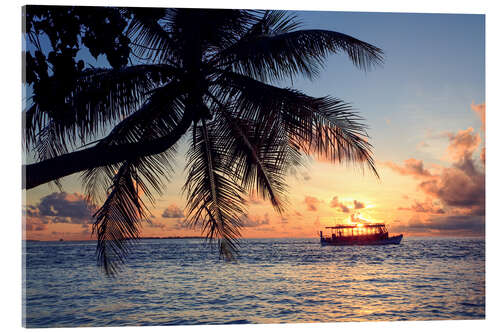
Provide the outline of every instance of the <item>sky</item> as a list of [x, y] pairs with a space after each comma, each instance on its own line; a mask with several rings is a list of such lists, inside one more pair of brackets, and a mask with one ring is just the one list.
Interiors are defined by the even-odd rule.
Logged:
[[[379, 47], [384, 51], [384, 65], [367, 72], [356, 69], [344, 54], [330, 56], [324, 70], [314, 82], [298, 78], [280, 85], [299, 89], [312, 96], [333, 96], [350, 103], [364, 118], [368, 126], [380, 178], [355, 168], [311, 160], [310, 165], [297, 174], [289, 176], [288, 210], [282, 215], [275, 213], [270, 204], [257, 198], [250, 198], [247, 215], [243, 217], [246, 226], [242, 231], [243, 237], [315, 237], [323, 227], [339, 223], [366, 221], [387, 223], [390, 233], [402, 233], [406, 236], [484, 236], [485, 180], [484, 176], [485, 50], [484, 15], [321, 12], [295, 12], [305, 28], [327, 29], [345, 33]], [[26, 199], [23, 211], [26, 217], [25, 239], [90, 239], [92, 208], [85, 203], [78, 175], [63, 178], [63, 193], [55, 186], [43, 185], [25, 192]], [[150, 207], [152, 224], [143, 223], [142, 236], [179, 236], [200, 235], [200, 231], [187, 229], [183, 224], [185, 199], [180, 192], [185, 179], [184, 164], [185, 143], [181, 145], [176, 161], [175, 175], [154, 207]]]

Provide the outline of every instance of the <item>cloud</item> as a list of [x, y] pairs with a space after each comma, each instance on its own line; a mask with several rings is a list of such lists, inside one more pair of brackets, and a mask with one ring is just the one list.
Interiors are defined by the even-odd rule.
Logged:
[[465, 159], [470, 159], [475, 150], [479, 147], [481, 141], [479, 133], [474, 135], [474, 128], [469, 128], [465, 130], [459, 131], [455, 134], [451, 133], [449, 135], [449, 141], [448, 152], [453, 161], [458, 162], [462, 161]]
[[308, 196], [306, 196], [304, 200], [305, 205], [306, 203], [307, 209], [307, 210], [312, 211], [317, 211], [320, 200], [314, 197]]
[[167, 225], [164, 223], [159, 222], [155, 221], [151, 221], [151, 223], [146, 224], [147, 227], [152, 228], [164, 230], [167, 229]]
[[354, 207], [354, 209], [361, 209], [365, 207], [365, 204], [359, 201], [355, 200], [353, 201]]
[[338, 210], [344, 213], [350, 213], [351, 209], [356, 210], [365, 208], [365, 204], [357, 200], [353, 200], [353, 207], [351, 208], [349, 207], [344, 203], [339, 200], [338, 196], [333, 197], [333, 198], [330, 203], [330, 207], [334, 208], [338, 208]]
[[468, 165], [466, 169], [458, 167], [446, 168], [438, 178], [420, 183], [419, 188], [428, 195], [440, 200], [445, 204], [449, 206], [463, 208], [468, 208], [472, 211], [479, 211], [482, 207], [484, 210], [485, 198], [485, 182], [484, 173], [477, 172], [477, 170], [473, 169]]
[[191, 229], [186, 223], [185, 219], [181, 218], [169, 218], [169, 220], [167, 221], [149, 220], [152, 222], [144, 225], [150, 228], [152, 228], [159, 229], [163, 231], [168, 230], [184, 230]]
[[484, 103], [480, 104], [475, 104], [473, 103], [475, 102], [471, 103], [471, 108], [479, 117], [481, 121], [482, 125], [481, 129], [484, 133], [485, 131], [485, 105]]
[[409, 175], [415, 178], [422, 178], [433, 177], [429, 170], [425, 169], [422, 160], [418, 160], [411, 158], [404, 161], [404, 165], [400, 166], [390, 161], [382, 163], [390, 168], [394, 171], [402, 175]]
[[176, 230], [187, 230], [192, 229], [191, 227], [187, 225], [185, 220], [183, 219], [177, 219], [174, 224], [169, 224], [168, 227], [169, 229]]
[[266, 213], [263, 218], [257, 217], [250, 217], [246, 214], [241, 217], [241, 221], [242, 221], [244, 227], [251, 228], [257, 227], [265, 225], [269, 225], [270, 223], [268, 214]]
[[34, 223], [33, 218], [39, 219], [39, 222], [43, 224], [52, 223], [88, 224], [92, 223], [92, 212], [95, 211], [96, 207], [88, 204], [83, 195], [78, 193], [55, 192], [41, 198], [39, 203], [35, 205], [28, 205], [25, 210], [27, 221], [31, 219], [30, 223]]
[[[410, 207], [402, 207], [398, 209], [427, 213], [440, 216], [432, 216], [426, 221], [412, 220], [407, 227], [411, 229], [427, 229], [445, 233], [447, 230], [455, 232], [459, 230], [468, 234], [481, 234], [484, 230], [485, 200], [485, 174], [481, 164], [473, 158], [479, 147], [481, 140], [479, 134], [475, 134], [472, 127], [458, 132], [447, 134], [449, 142], [447, 151], [453, 163], [450, 167], [443, 167], [431, 177], [425, 176], [431, 174], [423, 167], [423, 163], [416, 163], [414, 159], [410, 159], [414, 168], [408, 168], [409, 164], [404, 168], [399, 167], [402, 174], [413, 176], [420, 180], [418, 187], [429, 199], [424, 202], [416, 202]], [[484, 156], [481, 150], [479, 158], [483, 160]]]
[[444, 234], [462, 236], [484, 236], [485, 228], [485, 217], [483, 216], [455, 215], [450, 216], [435, 216], [423, 221], [415, 218], [411, 219], [406, 226], [399, 226], [397, 230], [416, 231], [423, 231], [421, 232], [433, 231]]
[[161, 216], [164, 218], [182, 218], [184, 217], [184, 213], [183, 212], [179, 207], [174, 204], [169, 205], [164, 211]]
[[472, 129], [468, 129], [449, 136], [449, 141], [448, 151], [453, 153], [455, 163], [450, 167], [444, 168], [436, 178], [419, 183], [419, 188], [425, 193], [437, 199], [441, 200], [446, 206], [468, 209], [471, 214], [475, 214], [484, 215], [485, 197], [485, 178], [484, 169], [479, 168], [473, 158], [473, 154], [478, 147], [480, 142], [479, 135], [474, 135]]
[[405, 210], [412, 211], [420, 213], [441, 214], [445, 214], [445, 212], [443, 208], [437, 204], [433, 203], [430, 199], [424, 202], [420, 202], [416, 200], [415, 200], [413, 205], [410, 207], [400, 207], [397, 209], [401, 210]]

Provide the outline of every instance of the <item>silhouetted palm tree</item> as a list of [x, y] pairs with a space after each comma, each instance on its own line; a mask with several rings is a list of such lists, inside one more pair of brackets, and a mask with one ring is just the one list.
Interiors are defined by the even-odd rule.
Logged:
[[[187, 179], [183, 189], [187, 197], [186, 222], [192, 226], [200, 227], [209, 239], [217, 239], [221, 256], [231, 259], [236, 252], [242, 224], [241, 217], [245, 212], [245, 198], [252, 192], [270, 201], [277, 212], [282, 213], [286, 207], [286, 175], [303, 164], [304, 156], [313, 154], [337, 163], [350, 162], [366, 165], [376, 173], [364, 125], [349, 105], [333, 97], [312, 97], [294, 89], [271, 85], [300, 74], [312, 80], [319, 74], [329, 53], [345, 52], [357, 68], [366, 69], [382, 62], [382, 52], [379, 48], [341, 33], [322, 30], [299, 30], [297, 18], [280, 11], [165, 9], [129, 9], [132, 14], [128, 30], [133, 53], [143, 63], [118, 69], [95, 68], [83, 70], [74, 87], [65, 97], [64, 106], [69, 110], [64, 117], [51, 117], [34, 105], [27, 113], [27, 140], [39, 154], [39, 162], [26, 167], [26, 189], [75, 172], [84, 171], [82, 179], [89, 197], [96, 202], [104, 203], [95, 214], [94, 230], [98, 239], [98, 259], [108, 273], [114, 273], [129, 250], [129, 240], [138, 238], [140, 223], [149, 216], [141, 195], [154, 202], [154, 192], [161, 194], [172, 170], [171, 164], [178, 140], [189, 132], [191, 142], [187, 155]], [[86, 148], [70, 152], [80, 142], [87, 144]], [[115, 126], [103, 139], [101, 134], [111, 126]]]

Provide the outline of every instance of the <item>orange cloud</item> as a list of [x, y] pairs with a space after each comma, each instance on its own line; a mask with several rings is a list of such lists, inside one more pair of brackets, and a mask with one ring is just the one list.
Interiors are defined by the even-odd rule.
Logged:
[[471, 109], [478, 115], [481, 120], [482, 125], [481, 129], [484, 133], [485, 131], [485, 103], [479, 104], [477, 104], [471, 103]]
[[394, 171], [402, 175], [410, 175], [415, 178], [430, 177], [434, 176], [428, 170], [424, 168], [423, 161], [414, 159], [415, 158], [411, 158], [404, 161], [404, 165], [400, 166], [390, 161], [382, 163], [390, 168]]
[[330, 207], [334, 208], [338, 207], [340, 211], [344, 212], [345, 213], [349, 213], [350, 211], [349, 207], [346, 206], [346, 205], [339, 201], [338, 196], [335, 196], [330, 203]]
[[449, 138], [450, 142], [448, 148], [448, 152], [453, 161], [461, 161], [465, 159], [470, 159], [473, 153], [479, 146], [481, 142], [480, 134], [474, 134], [474, 129], [470, 127], [468, 129], [460, 131], [455, 134], [451, 133], [449, 134]]
[[443, 208], [429, 200], [422, 202], [415, 200], [413, 205], [410, 207], [399, 207], [398, 210], [407, 210], [416, 212], [420, 213], [441, 214], [445, 214], [445, 212]]
[[312, 211], [317, 211], [318, 207], [317, 207], [320, 202], [320, 200], [314, 197], [308, 196], [306, 196], [304, 200], [305, 205], [306, 203], [307, 209], [307, 210]]
[[365, 207], [365, 204], [359, 201], [355, 200], [353, 201], [354, 209], [361, 209]]

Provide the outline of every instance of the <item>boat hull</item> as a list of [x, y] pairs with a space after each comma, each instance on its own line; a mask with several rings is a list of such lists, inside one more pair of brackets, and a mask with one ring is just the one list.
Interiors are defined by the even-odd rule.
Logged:
[[326, 246], [338, 246], [361, 245], [399, 245], [404, 235], [400, 235], [394, 236], [383, 239], [371, 240], [360, 240], [336, 241], [332, 241], [321, 238], [321, 245]]

